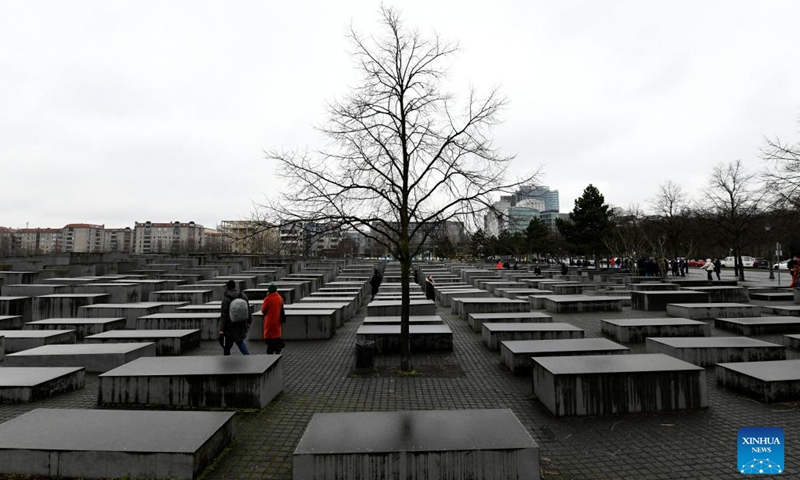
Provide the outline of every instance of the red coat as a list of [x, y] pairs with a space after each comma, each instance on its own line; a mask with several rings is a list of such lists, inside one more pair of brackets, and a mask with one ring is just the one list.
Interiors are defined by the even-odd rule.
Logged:
[[264, 316], [263, 331], [263, 338], [268, 339], [282, 338], [282, 325], [280, 319], [280, 312], [284, 302], [282, 297], [276, 291], [266, 296], [262, 304], [261, 311]]

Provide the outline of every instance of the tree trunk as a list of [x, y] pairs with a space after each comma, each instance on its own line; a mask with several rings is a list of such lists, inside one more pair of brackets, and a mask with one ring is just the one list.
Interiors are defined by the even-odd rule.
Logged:
[[738, 280], [743, 282], [744, 281], [745, 281], [744, 269], [742, 259], [740, 254], [737, 252], [741, 251], [737, 247], [737, 251], [735, 259], [738, 265]]
[[408, 252], [402, 254], [401, 265], [401, 330], [400, 335], [401, 357], [401, 371], [406, 372], [412, 371], [410, 348], [409, 316], [410, 312], [410, 275], [411, 261]]

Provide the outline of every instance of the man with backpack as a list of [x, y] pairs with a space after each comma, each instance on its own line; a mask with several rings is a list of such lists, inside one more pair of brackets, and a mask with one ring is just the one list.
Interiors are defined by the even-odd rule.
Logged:
[[221, 303], [221, 311], [219, 331], [219, 342], [223, 349], [223, 355], [229, 356], [233, 345], [235, 343], [243, 355], [250, 355], [245, 340], [248, 331], [252, 322], [251, 310], [248, 297], [237, 289], [234, 280], [229, 280], [226, 284], [226, 291]]

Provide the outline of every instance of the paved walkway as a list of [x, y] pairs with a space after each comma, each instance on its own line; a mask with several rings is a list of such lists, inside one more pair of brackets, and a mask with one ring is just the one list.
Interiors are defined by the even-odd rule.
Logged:
[[[425, 374], [413, 377], [402, 377], [387, 371], [400, 363], [396, 355], [377, 358], [378, 373], [371, 376], [353, 375], [355, 332], [367, 310], [365, 306], [329, 341], [289, 342], [283, 356], [284, 391], [266, 408], [259, 411], [240, 411], [236, 416], [236, 443], [204, 473], [205, 479], [291, 479], [292, 453], [314, 412], [390, 411], [412, 409], [448, 409], [511, 408], [540, 446], [543, 479], [655, 479], [742, 478], [736, 471], [737, 430], [744, 426], [782, 426], [786, 435], [786, 477], [800, 473], [800, 402], [765, 405], [716, 386], [713, 368], [708, 370], [709, 409], [671, 413], [555, 418], [532, 396], [530, 378], [513, 376], [500, 363], [499, 353], [487, 350], [466, 323], [440, 307], [437, 312], [454, 331], [455, 352], [445, 354], [414, 355], [413, 364]], [[97, 375], [88, 375], [85, 389], [31, 404], [0, 406], [0, 421], [6, 421], [34, 408], [96, 408]], [[600, 337], [600, 318], [634, 318], [664, 316], [664, 312], [640, 312], [625, 308], [623, 312], [588, 314], [554, 314], [554, 321], [571, 323], [586, 330], [586, 337]], [[216, 342], [205, 342], [193, 355], [221, 355]], [[644, 353], [644, 344], [631, 344], [632, 353]], [[758, 336], [759, 339], [780, 343], [780, 336]], [[250, 351], [263, 353], [263, 346], [250, 342]], [[800, 358], [800, 352], [787, 349], [787, 359]], [[731, 335], [712, 328], [713, 335]]]

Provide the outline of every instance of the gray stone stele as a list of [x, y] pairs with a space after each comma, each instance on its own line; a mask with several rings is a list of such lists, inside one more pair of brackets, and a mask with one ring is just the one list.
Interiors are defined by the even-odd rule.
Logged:
[[202, 412], [62, 409], [37, 409], [0, 425], [0, 473], [71, 477], [104, 478], [167, 478], [192, 479], [233, 440], [233, 412]]
[[445, 480], [470, 478], [475, 480], [504, 478], [510, 480], [539, 479], [539, 447], [510, 409], [482, 409], [477, 410], [412, 411], [314, 414], [294, 453], [293, 468], [293, 479], [381, 478], [394, 469], [400, 470], [398, 478], [418, 479], [433, 478]]

